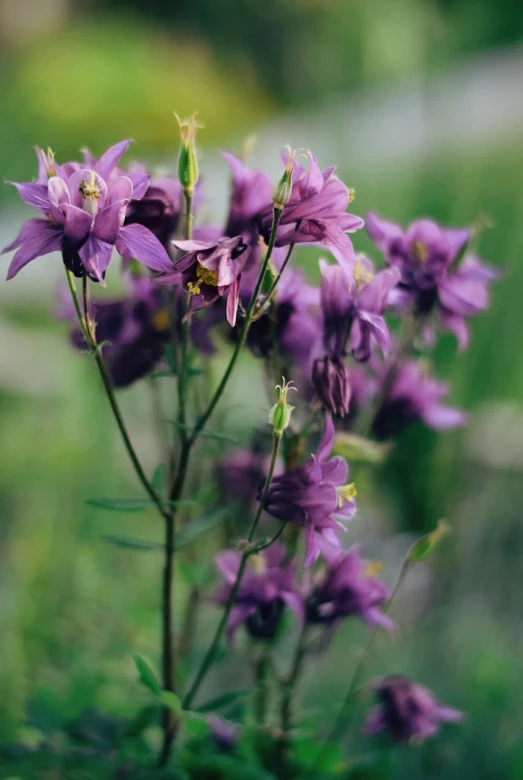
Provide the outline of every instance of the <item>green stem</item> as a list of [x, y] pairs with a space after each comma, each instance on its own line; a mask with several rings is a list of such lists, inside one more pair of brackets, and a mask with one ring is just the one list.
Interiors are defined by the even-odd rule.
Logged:
[[275, 292], [279, 282], [292, 254], [295, 244], [291, 244], [283, 263], [270, 288], [265, 296], [256, 308], [253, 319], [257, 319], [262, 314], [265, 307], [271, 300]]
[[[161, 498], [156, 492], [150, 483], [145, 473], [134, 448], [129, 435], [101, 354], [100, 349], [96, 342], [94, 334], [94, 327], [90, 319], [88, 309], [86, 314], [82, 314], [73, 274], [70, 270], [66, 269], [67, 278], [73, 301], [80, 325], [88, 346], [95, 359], [110, 405], [126, 449], [134, 469], [142, 485], [164, 519], [169, 513], [165, 507]], [[86, 284], [85, 282], [84, 293], [84, 302], [89, 300], [85, 290]]]
[[269, 688], [268, 681], [268, 674], [270, 667], [270, 663], [269, 648], [265, 642], [255, 649], [259, 656], [255, 659], [254, 668], [256, 684], [254, 713], [256, 722], [260, 725], [264, 724], [266, 720]]
[[210, 402], [206, 410], [197, 421], [191, 437], [196, 438], [203, 429], [211, 416], [225, 389], [246, 340], [249, 329], [251, 324], [256, 303], [276, 240], [277, 230], [281, 216], [281, 210], [275, 208], [273, 215], [273, 223], [268, 247], [259, 277], [247, 310], [243, 327], [238, 341], [221, 381]]
[[281, 436], [274, 435], [271, 460], [264, 488], [256, 514], [251, 524], [247, 539], [248, 546], [244, 549], [237, 574], [219, 623], [212, 641], [197, 672], [194, 680], [182, 703], [184, 709], [189, 709], [201, 684], [214, 660], [217, 651], [231, 611], [237, 595], [249, 557], [260, 550], [270, 545], [277, 537], [273, 538], [269, 544], [262, 547], [251, 546], [254, 535], [267, 498], [275, 467], [281, 440]]
[[[315, 760], [304, 777], [313, 777], [315, 771], [320, 764], [328, 747], [329, 743], [336, 742], [340, 739], [350, 722], [350, 709], [352, 698], [358, 684], [360, 676], [380, 627], [375, 626], [371, 632], [367, 642], [362, 651], [355, 666], [348, 690], [343, 700], [339, 713], [329, 734], [323, 743]], [[398, 576], [390, 597], [383, 611], [387, 615], [410, 565], [408, 558], [404, 558]]]
[[306, 626], [304, 626], [300, 634], [293, 661], [289, 674], [282, 684], [282, 694], [280, 708], [280, 723], [282, 731], [284, 735], [284, 742], [287, 742], [286, 738], [289, 731], [292, 726], [292, 705], [296, 687], [302, 672], [303, 664], [306, 654], [306, 644], [305, 640], [306, 634]]

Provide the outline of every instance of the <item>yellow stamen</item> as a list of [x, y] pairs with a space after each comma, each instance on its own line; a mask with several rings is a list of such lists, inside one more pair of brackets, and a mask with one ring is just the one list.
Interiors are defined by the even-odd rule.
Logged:
[[355, 189], [351, 188], [349, 188], [349, 204], [353, 202], [355, 198], [356, 194], [356, 193]]
[[168, 329], [169, 325], [169, 317], [167, 309], [161, 309], [154, 314], [151, 319], [151, 323], [153, 327], [156, 331], [164, 331]]
[[267, 570], [267, 563], [265, 558], [262, 553], [257, 553], [250, 556], [249, 561], [256, 574], [260, 575], [264, 574]]
[[338, 506], [341, 508], [343, 505], [343, 501], [350, 501], [357, 495], [357, 491], [356, 487], [354, 483], [349, 483], [345, 485], [336, 488], [337, 492], [337, 496]]
[[96, 182], [96, 175], [94, 171], [91, 171], [90, 182], [86, 179], [81, 179], [79, 186], [79, 191], [82, 196], [87, 199], [92, 200], [100, 198], [102, 193], [100, 188]]
[[373, 577], [379, 574], [382, 570], [384, 565], [382, 561], [376, 560], [368, 562], [365, 568], [365, 575], [368, 577]]
[[354, 267], [354, 279], [358, 287], [363, 284], [367, 284], [373, 279], [374, 275], [372, 271], [360, 260], [357, 260]]
[[201, 293], [201, 285], [203, 284], [211, 286], [218, 286], [217, 276], [217, 272], [206, 268], [198, 262], [196, 269], [197, 282], [189, 282], [187, 285], [188, 293], [196, 295]]
[[412, 245], [412, 250], [414, 257], [414, 259], [421, 263], [425, 262], [427, 260], [429, 253], [427, 248], [423, 242], [419, 241], [414, 241]]

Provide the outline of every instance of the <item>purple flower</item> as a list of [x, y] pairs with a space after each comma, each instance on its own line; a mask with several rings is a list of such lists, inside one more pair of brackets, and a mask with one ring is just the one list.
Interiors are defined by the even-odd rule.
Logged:
[[[334, 174], [334, 165], [321, 172], [314, 156], [308, 151], [309, 165], [307, 171], [296, 161], [294, 168], [294, 180], [289, 201], [284, 207], [280, 221], [277, 235], [276, 246], [287, 246], [293, 244], [319, 244], [328, 248], [343, 267], [350, 270], [354, 261], [354, 252], [351, 240], [346, 234], [361, 229], [364, 224], [363, 219], [345, 212], [352, 198], [351, 192]], [[269, 238], [273, 219], [271, 205], [262, 212], [260, 233], [267, 242]]]
[[[171, 177], [159, 177], [151, 180], [143, 196], [139, 199], [133, 198], [129, 203], [125, 219], [125, 224], [138, 224], [142, 225], [151, 231], [168, 251], [170, 239], [174, 236], [178, 227], [182, 208], [183, 194], [180, 182], [176, 179]], [[143, 168], [135, 164], [130, 171], [136, 171]]]
[[241, 235], [248, 244], [254, 249], [258, 241], [258, 235], [260, 215], [263, 210], [271, 206], [272, 185], [267, 176], [262, 172], [249, 170], [240, 159], [227, 152], [221, 153], [229, 165], [232, 173], [232, 185], [229, 212], [225, 229], [225, 235], [232, 237]]
[[208, 716], [207, 720], [210, 732], [218, 749], [223, 752], [231, 752], [236, 746], [240, 737], [240, 729], [239, 725], [225, 719], [214, 713]]
[[[261, 640], [273, 640], [278, 632], [285, 605], [292, 609], [301, 621], [303, 617], [303, 598], [294, 582], [295, 572], [295, 560], [285, 563], [286, 551], [284, 546], [276, 542], [261, 552], [250, 556], [235, 602], [230, 614], [227, 627], [227, 637], [231, 643], [238, 628], [242, 623], [251, 637]], [[216, 564], [224, 580], [214, 597], [218, 603], [224, 605], [227, 601], [235, 581], [241, 560], [241, 554], [233, 550], [225, 550], [216, 555]]]
[[[233, 450], [222, 457], [218, 465], [219, 483], [227, 500], [248, 504], [255, 499], [260, 484], [263, 480], [269, 466], [270, 458], [260, 446], [261, 442], [255, 441], [250, 449], [245, 448]], [[275, 474], [282, 473], [282, 461], [278, 459], [275, 469]]]
[[[127, 207], [134, 195], [132, 179], [127, 176], [114, 176], [115, 166], [131, 141], [122, 141], [107, 150], [92, 168], [84, 168], [69, 164], [61, 168], [38, 150], [40, 168], [38, 181], [34, 183], [14, 183], [23, 201], [39, 209], [43, 218], [30, 219], [24, 224], [18, 237], [2, 251], [17, 250], [10, 265], [7, 278], [11, 279], [28, 263], [38, 257], [54, 251], [62, 251], [65, 265], [79, 277], [86, 273], [94, 280], [102, 282], [115, 247], [121, 255], [134, 257], [154, 270], [167, 272], [172, 265], [166, 252], [156, 237], [147, 228], [137, 224], [123, 226]], [[49, 177], [44, 183], [44, 170]]]
[[[455, 333], [460, 349], [468, 344], [468, 329], [465, 318], [488, 308], [488, 286], [499, 274], [474, 256], [466, 256], [456, 267], [456, 262], [465, 249], [472, 235], [471, 230], [464, 228], [444, 229], [428, 218], [412, 222], [404, 231], [399, 225], [382, 219], [373, 213], [368, 213], [366, 223], [367, 231], [390, 265], [397, 267], [401, 275], [397, 289], [391, 297], [391, 301], [400, 307], [413, 303], [416, 315], [425, 316], [434, 313], [441, 326]], [[425, 329], [425, 335], [431, 338], [431, 327]]]
[[[462, 410], [444, 405], [442, 401], [449, 391], [448, 385], [430, 376], [427, 372], [424, 363], [420, 361], [408, 360], [403, 363], [395, 370], [395, 374], [374, 422], [373, 431], [376, 436], [381, 439], [391, 438], [398, 435], [409, 422], [420, 419], [431, 428], [446, 430], [465, 424], [466, 418]], [[388, 382], [385, 376], [381, 381]]]
[[334, 442], [335, 429], [331, 418], [327, 415], [323, 435], [317, 450], [306, 463], [272, 479], [264, 509], [270, 514], [285, 522], [295, 523], [305, 528], [306, 551], [303, 565], [308, 566], [316, 560], [322, 551], [322, 543], [326, 542], [335, 546], [341, 546], [336, 531], [345, 527], [335, 517], [351, 519], [356, 510], [354, 485], [347, 484], [349, 468], [346, 462], [340, 457], [328, 458]]
[[[160, 288], [152, 284], [147, 277], [130, 278], [128, 295], [106, 300], [91, 301], [91, 313], [96, 325], [96, 335], [99, 343], [107, 342], [103, 348], [104, 360], [113, 385], [117, 388], [126, 387], [150, 373], [164, 355], [164, 347], [169, 335], [168, 314], [163, 301]], [[65, 298], [58, 316], [72, 320], [75, 324], [71, 334], [71, 341], [74, 347], [80, 350], [88, 349], [83, 333], [77, 323], [76, 312], [69, 295]]]
[[231, 327], [235, 325], [239, 300], [239, 286], [242, 272], [250, 250], [241, 237], [233, 238], [224, 237], [211, 241], [188, 240], [184, 241], [172, 241], [173, 245], [187, 253], [175, 263], [173, 270], [157, 277], [156, 281], [166, 284], [177, 284], [180, 280], [180, 273], [184, 287], [190, 294], [190, 301], [187, 316], [198, 310], [209, 307], [228, 293], [226, 312], [227, 319]]
[[437, 734], [441, 721], [456, 722], [463, 718], [463, 713], [452, 708], [442, 706], [428, 689], [399, 674], [375, 680], [374, 686], [380, 703], [369, 711], [364, 728], [370, 734], [386, 731], [396, 742], [423, 741]]
[[349, 413], [351, 395], [350, 374], [341, 357], [326, 355], [322, 358], [318, 358], [313, 362], [312, 381], [315, 392], [324, 408], [333, 414], [343, 417]]
[[344, 269], [319, 261], [322, 274], [321, 301], [324, 323], [324, 339], [325, 347], [331, 355], [343, 355], [346, 343], [349, 352], [359, 361], [365, 361], [370, 358], [372, 345], [376, 343], [385, 355], [390, 347], [390, 334], [383, 315], [391, 289], [397, 284], [400, 274], [396, 268], [387, 269], [374, 273], [371, 261], [360, 255], [350, 275]]
[[379, 609], [390, 597], [390, 591], [386, 584], [373, 573], [371, 563], [368, 567], [361, 559], [358, 546], [354, 546], [347, 551], [331, 555], [327, 567], [311, 590], [306, 603], [306, 611], [307, 621], [312, 624], [332, 625], [341, 619], [354, 615], [359, 617], [370, 625], [380, 625], [390, 631], [394, 630], [394, 622]]

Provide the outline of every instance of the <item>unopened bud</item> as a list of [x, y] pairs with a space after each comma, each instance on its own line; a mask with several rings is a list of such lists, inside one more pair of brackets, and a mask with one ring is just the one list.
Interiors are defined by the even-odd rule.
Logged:
[[196, 114], [187, 120], [181, 120], [175, 113], [179, 126], [181, 143], [178, 161], [178, 175], [184, 191], [189, 196], [193, 195], [195, 186], [198, 180], [198, 167], [195, 138], [197, 129], [203, 126], [196, 122]]
[[296, 164], [296, 152], [287, 147], [289, 156], [283, 173], [275, 189], [272, 197], [274, 205], [274, 208], [281, 211], [290, 199], [292, 190], [294, 169]]
[[274, 434], [280, 437], [285, 429], [289, 426], [291, 415], [294, 407], [287, 402], [287, 395], [290, 390], [297, 390], [292, 386], [292, 382], [286, 383], [283, 377], [283, 384], [275, 386], [278, 393], [278, 401], [272, 408], [269, 414], [269, 424], [272, 425]]

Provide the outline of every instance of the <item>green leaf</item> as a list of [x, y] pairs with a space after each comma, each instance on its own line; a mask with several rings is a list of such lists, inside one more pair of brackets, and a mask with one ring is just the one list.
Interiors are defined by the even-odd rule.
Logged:
[[411, 546], [407, 554], [407, 561], [410, 563], [418, 563], [425, 560], [434, 553], [444, 537], [450, 533], [451, 529], [448, 523], [444, 520], [440, 520], [435, 530], [421, 537], [415, 542]]
[[228, 510], [225, 508], [219, 508], [189, 523], [176, 534], [175, 543], [175, 549], [180, 550], [187, 547], [203, 535], [217, 527], [222, 521]]
[[151, 376], [152, 379], [165, 378], [169, 377], [170, 378], [176, 377], [175, 373], [169, 370], [159, 370], [152, 373]]
[[114, 545], [122, 548], [146, 551], [155, 551], [164, 549], [164, 544], [159, 542], [118, 535], [108, 535], [104, 534], [103, 537], [106, 541]]
[[164, 488], [166, 480], [166, 469], [164, 464], [160, 463], [156, 468], [151, 479], [151, 485], [153, 489], [157, 494], [161, 494]]
[[183, 714], [183, 710], [181, 702], [179, 698], [174, 692], [165, 690], [161, 690], [159, 693], [159, 697], [164, 704], [178, 717], [179, 717]]
[[379, 443], [351, 433], [340, 433], [336, 435], [333, 447], [333, 454], [340, 456], [352, 462], [358, 461], [373, 464], [378, 464], [382, 462], [390, 451], [391, 447], [390, 443]]
[[245, 697], [252, 692], [248, 689], [239, 689], [224, 693], [207, 701], [195, 709], [196, 712], [201, 713], [213, 712], [224, 708], [240, 699]]
[[162, 692], [162, 687], [150, 663], [140, 654], [135, 654], [133, 658], [136, 668], [139, 674], [139, 681], [156, 695], [160, 696]]
[[[154, 503], [151, 498], [137, 499], [122, 499], [100, 498], [95, 498], [91, 499], [87, 499], [86, 503], [90, 506], [110, 511], [123, 512], [129, 513], [142, 511], [151, 507]], [[181, 500], [179, 501], [168, 501], [162, 502], [167, 506], [193, 506], [196, 502], [189, 500]]]

